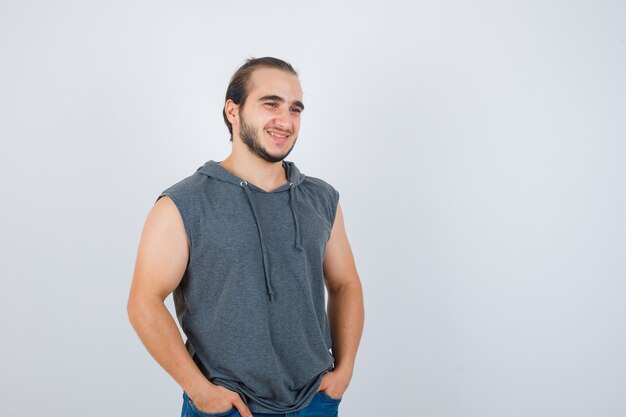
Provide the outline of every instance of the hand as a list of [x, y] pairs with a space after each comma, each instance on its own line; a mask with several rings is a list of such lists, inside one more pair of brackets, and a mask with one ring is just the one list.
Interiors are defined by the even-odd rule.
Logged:
[[351, 378], [351, 374], [342, 371], [336, 368], [332, 371], [328, 372], [323, 375], [318, 391], [324, 391], [328, 395], [333, 398], [338, 399], [342, 397], [346, 390], [349, 385]]
[[234, 407], [235, 407], [241, 416], [248, 417], [252, 417], [252, 413], [245, 404], [238, 393], [221, 386], [213, 384], [211, 388], [206, 389], [195, 394], [193, 398], [190, 397], [196, 407], [201, 411], [208, 413], [219, 413], [227, 411]]

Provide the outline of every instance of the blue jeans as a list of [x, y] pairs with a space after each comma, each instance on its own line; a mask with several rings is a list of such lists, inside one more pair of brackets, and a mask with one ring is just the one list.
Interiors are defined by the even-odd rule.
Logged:
[[[338, 417], [338, 411], [339, 405], [342, 399], [336, 399], [319, 390], [313, 398], [307, 407], [299, 411], [279, 414], [252, 413], [254, 417]], [[234, 407], [227, 411], [214, 413], [207, 413], [199, 410], [185, 392], [183, 392], [183, 404], [181, 413], [181, 417], [242, 417], [238, 410]]]

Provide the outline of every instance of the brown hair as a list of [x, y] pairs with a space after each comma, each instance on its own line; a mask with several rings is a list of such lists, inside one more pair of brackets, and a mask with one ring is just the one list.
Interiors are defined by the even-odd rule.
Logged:
[[[240, 67], [233, 75], [230, 80], [225, 97], [225, 102], [231, 99], [234, 103], [243, 107], [248, 94], [249, 81], [253, 72], [259, 68], [273, 68], [285, 71], [297, 76], [298, 75], [294, 68], [288, 63], [279, 59], [271, 57], [264, 57], [260, 58], [251, 58], [247, 59], [245, 64]], [[226, 115], [225, 109], [223, 109], [223, 117], [230, 133], [230, 141], [232, 141], [232, 125]]]

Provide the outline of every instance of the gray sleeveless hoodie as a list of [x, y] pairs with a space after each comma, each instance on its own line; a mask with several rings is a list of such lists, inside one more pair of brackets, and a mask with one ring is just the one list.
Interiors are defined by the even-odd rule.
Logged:
[[178, 320], [187, 338], [186, 347], [203, 374], [213, 383], [238, 392], [253, 413], [287, 413], [297, 411], [307, 406], [317, 391], [323, 374], [333, 369], [334, 359], [330, 351], [332, 344], [328, 318], [325, 308], [323, 260], [326, 245], [335, 217], [339, 194], [332, 186], [322, 180], [302, 174], [293, 162], [282, 161], [289, 182], [272, 191], [268, 192], [235, 176], [211, 159], [193, 174], [165, 190], [159, 197], [166, 195], [172, 199], [180, 212], [190, 244], [190, 258], [185, 274], [173, 294]]

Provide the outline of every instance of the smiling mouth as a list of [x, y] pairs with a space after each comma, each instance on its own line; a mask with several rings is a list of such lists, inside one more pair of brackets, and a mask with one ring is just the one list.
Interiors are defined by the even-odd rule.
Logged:
[[282, 142], [284, 142], [289, 136], [289, 134], [285, 134], [267, 130], [266, 132], [274, 139], [277, 141]]

